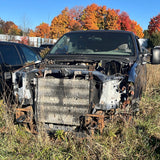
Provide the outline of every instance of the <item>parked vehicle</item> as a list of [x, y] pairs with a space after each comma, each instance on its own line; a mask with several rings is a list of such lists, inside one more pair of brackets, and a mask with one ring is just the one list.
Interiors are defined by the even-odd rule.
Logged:
[[155, 46], [154, 48], [160, 49], [160, 46]]
[[40, 45], [40, 49], [44, 49], [48, 47], [50, 49], [55, 45], [50, 43], [49, 43], [45, 43]]
[[34, 50], [34, 52], [35, 52], [40, 56], [41, 49], [38, 47], [28, 46]]
[[12, 82], [11, 80], [12, 76], [11, 74], [13, 71], [18, 69], [22, 67], [27, 64], [40, 61], [41, 60], [40, 56], [36, 53], [29, 47], [23, 44], [21, 44], [10, 42], [2, 42], [1, 40], [0, 45], [0, 86], [1, 94], [5, 92], [2, 92], [5, 90], [7, 93], [7, 90], [10, 90], [12, 86]]
[[[18, 99], [20, 105], [16, 110], [16, 121], [20, 123], [28, 123], [33, 131], [33, 124], [43, 123], [47, 129], [52, 130], [62, 129], [66, 131], [85, 131], [90, 134], [96, 131], [102, 133], [105, 126], [107, 125], [107, 121], [117, 115], [128, 116], [134, 115], [138, 110], [139, 101], [146, 84], [146, 76], [147, 72], [145, 63], [160, 64], [160, 51], [153, 49], [151, 54], [141, 50], [137, 37], [132, 32], [124, 31], [111, 31], [97, 30], [95, 31], [78, 31], [67, 33], [61, 37], [47, 55], [44, 60], [39, 66], [33, 67], [22, 68], [13, 72], [12, 81], [15, 95]], [[148, 63], [148, 56], [152, 56]]]

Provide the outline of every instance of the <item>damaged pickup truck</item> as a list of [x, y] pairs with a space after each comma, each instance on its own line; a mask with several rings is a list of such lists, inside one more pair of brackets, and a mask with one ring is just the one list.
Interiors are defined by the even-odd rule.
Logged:
[[[138, 42], [138, 38], [131, 32], [125, 31], [111, 31], [97, 30], [95, 31], [77, 31], [67, 33], [61, 37], [41, 63], [21, 68], [13, 72], [12, 77], [13, 87], [13, 91], [18, 103], [16, 110], [16, 121], [19, 123], [27, 123], [33, 131], [34, 125], [44, 124], [47, 130], [52, 130], [79, 131], [84, 130], [88, 133], [92, 133], [95, 131], [102, 133], [104, 128], [112, 117], [119, 114], [126, 116], [134, 115], [138, 110], [139, 101], [146, 84], [146, 78], [147, 72], [145, 63], [160, 64], [160, 52], [154, 48], [151, 53], [153, 54], [143, 53]], [[148, 60], [148, 56], [152, 57]]]

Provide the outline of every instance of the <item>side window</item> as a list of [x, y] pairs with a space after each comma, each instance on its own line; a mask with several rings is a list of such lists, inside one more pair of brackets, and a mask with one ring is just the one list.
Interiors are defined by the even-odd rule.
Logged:
[[25, 56], [27, 62], [37, 61], [38, 59], [37, 55], [35, 55], [37, 54], [33, 52], [32, 49], [29, 48], [25, 46], [20, 46], [20, 47], [22, 50]]
[[22, 65], [22, 63], [18, 53], [15, 47], [13, 46], [15, 45], [0, 45], [0, 50], [3, 61], [4, 64], [9, 65]]

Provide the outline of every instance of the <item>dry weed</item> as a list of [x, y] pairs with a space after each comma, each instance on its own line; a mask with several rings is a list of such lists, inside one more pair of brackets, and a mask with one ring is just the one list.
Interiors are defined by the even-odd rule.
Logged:
[[151, 90], [152, 92], [153, 88], [155, 88], [159, 86], [160, 86], [160, 65], [154, 65], [148, 64], [147, 67], [147, 85], [146, 90], [150, 92]]

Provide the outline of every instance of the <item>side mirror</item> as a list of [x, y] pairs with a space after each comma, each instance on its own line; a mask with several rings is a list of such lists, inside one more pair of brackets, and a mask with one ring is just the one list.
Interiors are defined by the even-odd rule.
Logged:
[[160, 49], [156, 48], [153, 48], [151, 51], [152, 56], [151, 57], [151, 64], [160, 64]]

